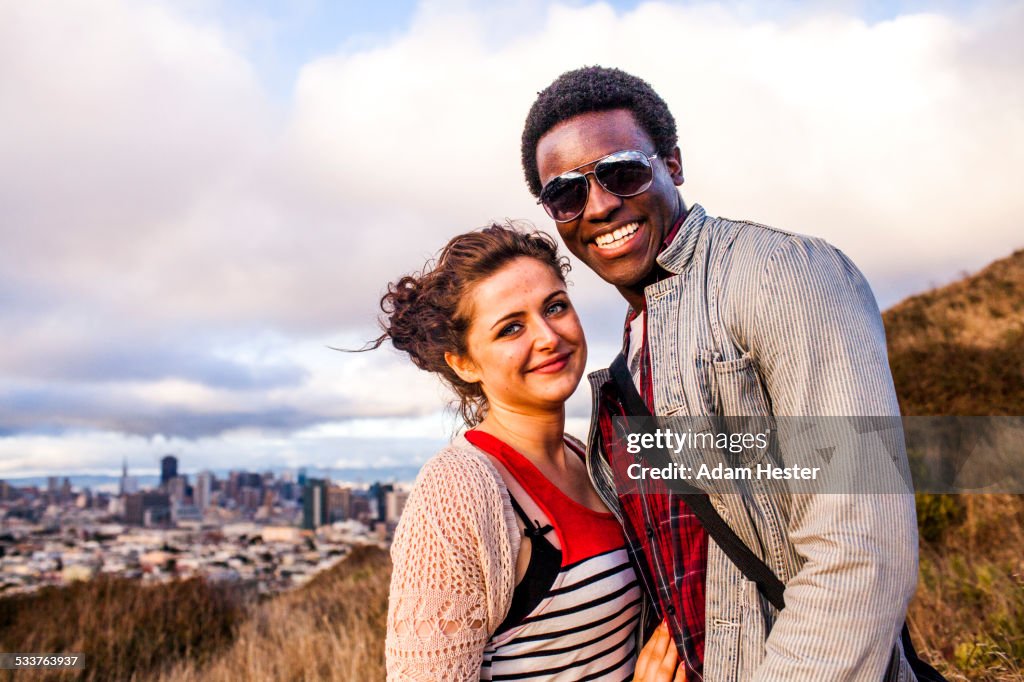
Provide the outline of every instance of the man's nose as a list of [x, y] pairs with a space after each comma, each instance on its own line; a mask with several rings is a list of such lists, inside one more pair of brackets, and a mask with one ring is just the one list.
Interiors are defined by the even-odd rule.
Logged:
[[608, 191], [599, 183], [594, 175], [590, 175], [588, 179], [589, 183], [589, 193], [588, 202], [583, 217], [588, 220], [599, 222], [606, 220], [623, 202], [622, 198]]

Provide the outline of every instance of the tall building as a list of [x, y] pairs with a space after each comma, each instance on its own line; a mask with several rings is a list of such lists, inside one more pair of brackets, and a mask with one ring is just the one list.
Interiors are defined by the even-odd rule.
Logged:
[[262, 491], [259, 487], [243, 486], [240, 489], [237, 501], [242, 508], [249, 511], [253, 511], [259, 508], [263, 498]]
[[371, 499], [371, 511], [375, 521], [386, 521], [386, 510], [387, 512], [386, 502], [387, 494], [394, 490], [393, 484], [383, 484], [376, 482], [370, 486], [368, 491]]
[[331, 486], [328, 491], [328, 517], [331, 522], [347, 520], [351, 517], [351, 507], [352, 491], [350, 487], [340, 486]]
[[327, 481], [323, 479], [308, 478], [303, 489], [303, 529], [312, 530], [328, 523]]
[[177, 477], [177, 469], [178, 461], [176, 457], [168, 454], [161, 459], [161, 469], [160, 486], [162, 490], [166, 490], [171, 479]]
[[195, 505], [200, 511], [204, 511], [210, 506], [214, 477], [213, 473], [208, 470], [203, 470], [197, 476], [194, 491], [194, 501]]
[[397, 523], [403, 511], [409, 495], [409, 492], [405, 490], [394, 490], [386, 493], [386, 521], [390, 523]]
[[119, 484], [119, 495], [122, 496], [129, 495], [138, 492], [138, 483], [137, 478], [133, 476], [129, 476], [126, 459], [123, 459], [122, 475]]
[[187, 490], [187, 476], [172, 476], [167, 482], [166, 487], [166, 491], [169, 495], [172, 501], [182, 505], [185, 502]]

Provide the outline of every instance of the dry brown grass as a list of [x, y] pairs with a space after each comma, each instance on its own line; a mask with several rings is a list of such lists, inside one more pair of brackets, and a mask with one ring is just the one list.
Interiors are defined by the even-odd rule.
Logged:
[[86, 668], [80, 670], [62, 671], [0, 671], [0, 680], [77, 680], [81, 682], [140, 679], [164, 666], [168, 661], [183, 658], [199, 661], [209, 660], [231, 642], [244, 613], [239, 594], [226, 586], [212, 585], [197, 579], [151, 586], [127, 579], [102, 577], [97, 579], [60, 588], [48, 587], [31, 594], [0, 599], [0, 650], [8, 652], [41, 653], [79, 653], [84, 655]]
[[942, 288], [911, 297], [893, 307], [883, 315], [888, 337], [889, 357], [903, 415], [1024, 415], [1024, 249], [1006, 258], [995, 262], [977, 274]]
[[357, 547], [339, 565], [321, 574], [302, 588], [259, 603], [224, 585], [212, 585], [199, 579], [149, 586], [130, 580], [105, 578], [61, 588], [48, 588], [30, 595], [0, 599], [0, 647], [1, 651], [84, 653], [86, 668], [72, 671], [0, 671], [0, 680], [9, 682], [138, 680], [234, 682], [238, 680], [384, 680], [383, 640], [390, 562], [386, 552], [376, 547]]
[[922, 528], [920, 579], [917, 593], [907, 614], [914, 641], [921, 655], [942, 670], [950, 680], [1024, 682], [1024, 507], [1024, 497], [1017, 495], [973, 495], [953, 496], [919, 495], [919, 522]]
[[[1024, 682], [1024, 497], [1017, 495], [918, 495], [921, 564], [919, 588], [907, 614], [913, 637], [922, 654], [953, 680], [1008, 681]], [[1019, 251], [973, 275], [947, 286], [905, 300], [883, 314], [888, 336], [890, 362], [903, 413], [909, 415], [1024, 415], [1024, 251]]]
[[239, 631], [234, 643], [208, 664], [184, 661], [159, 678], [160, 682], [234, 682], [238, 680], [275, 680], [301, 682], [307, 680], [383, 680], [385, 676], [383, 645], [390, 566], [386, 552], [374, 547], [357, 548], [337, 567], [320, 575], [300, 590], [282, 595], [254, 607]]

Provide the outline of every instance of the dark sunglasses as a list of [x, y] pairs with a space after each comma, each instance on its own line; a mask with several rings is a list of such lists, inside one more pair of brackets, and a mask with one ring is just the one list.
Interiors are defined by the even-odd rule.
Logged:
[[[641, 194], [652, 185], [654, 174], [652, 162], [658, 155], [649, 155], [637, 150], [622, 150], [570, 170], [550, 180], [542, 189], [538, 203], [543, 205], [549, 216], [557, 222], [567, 222], [577, 219], [583, 212], [589, 199], [589, 183], [586, 176], [592, 174], [603, 189], [610, 193], [623, 198]], [[583, 173], [578, 170], [594, 163], [593, 170]]]

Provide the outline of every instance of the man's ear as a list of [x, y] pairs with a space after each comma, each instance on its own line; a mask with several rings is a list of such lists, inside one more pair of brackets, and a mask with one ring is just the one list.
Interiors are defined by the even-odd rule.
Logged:
[[480, 378], [478, 369], [471, 359], [465, 356], [461, 356], [447, 351], [444, 355], [445, 361], [452, 370], [465, 382], [471, 384], [479, 382]]
[[681, 186], [684, 182], [683, 170], [682, 166], [680, 149], [677, 145], [668, 156], [665, 157], [664, 161], [671, 178], [676, 186]]

